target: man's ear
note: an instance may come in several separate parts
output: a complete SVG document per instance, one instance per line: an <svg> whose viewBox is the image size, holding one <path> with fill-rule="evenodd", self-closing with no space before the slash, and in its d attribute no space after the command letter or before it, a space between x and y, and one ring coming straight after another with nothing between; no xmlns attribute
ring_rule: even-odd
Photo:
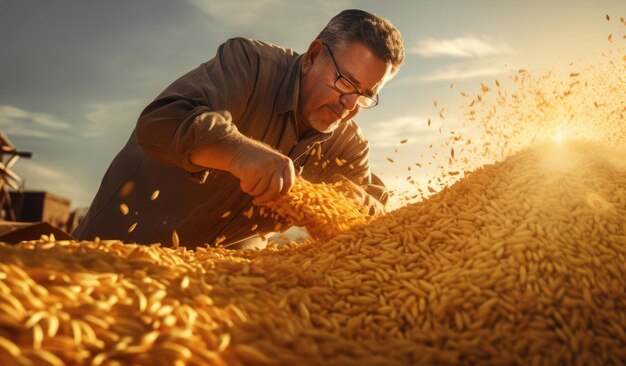
<svg viewBox="0 0 626 366"><path fill-rule="evenodd" d="M301 67L301 72L304 76L311 70L316 62L320 60L320 56L322 56L323 46L322 42L318 39L315 39L310 45L305 55L304 56L303 61Z"/></svg>

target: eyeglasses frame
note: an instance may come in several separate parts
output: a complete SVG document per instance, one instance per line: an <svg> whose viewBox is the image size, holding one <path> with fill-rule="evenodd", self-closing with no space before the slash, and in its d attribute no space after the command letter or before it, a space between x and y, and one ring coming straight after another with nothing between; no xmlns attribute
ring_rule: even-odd
<svg viewBox="0 0 626 366"><path fill-rule="evenodd" d="M368 96L360 92L358 88L351 81L341 74L339 67L337 63L333 53L329 46L325 42L321 42L322 44L327 50L333 62L335 69L336 74L336 78L334 82L334 87L341 95L345 95L358 94L357 105L361 108L365 109L369 109L373 108L379 104L379 98L377 93L374 97ZM342 79L349 85L353 87L353 92L345 92L337 87L337 83ZM373 102L371 105L363 105L358 102L362 97Z"/></svg>

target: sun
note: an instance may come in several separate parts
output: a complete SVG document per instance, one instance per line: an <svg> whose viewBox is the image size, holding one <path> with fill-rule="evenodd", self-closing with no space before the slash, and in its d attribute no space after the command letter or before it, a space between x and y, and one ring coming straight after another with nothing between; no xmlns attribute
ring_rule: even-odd
<svg viewBox="0 0 626 366"><path fill-rule="evenodd" d="M553 140L557 143L559 144L563 143L564 139L563 133L560 129L556 131L553 137Z"/></svg>

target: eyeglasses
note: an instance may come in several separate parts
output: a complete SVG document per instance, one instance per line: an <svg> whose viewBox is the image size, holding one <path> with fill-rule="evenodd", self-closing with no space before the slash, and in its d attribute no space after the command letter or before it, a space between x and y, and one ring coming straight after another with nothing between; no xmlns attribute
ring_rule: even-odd
<svg viewBox="0 0 626 366"><path fill-rule="evenodd" d="M334 64L336 73L336 78L334 84L334 88L343 95L358 94L357 105L361 108L367 109L375 107L379 102L377 93L374 97L367 96L361 93L355 85L340 73L339 68L332 52L330 48L327 44L322 42L322 43L328 51Z"/></svg>

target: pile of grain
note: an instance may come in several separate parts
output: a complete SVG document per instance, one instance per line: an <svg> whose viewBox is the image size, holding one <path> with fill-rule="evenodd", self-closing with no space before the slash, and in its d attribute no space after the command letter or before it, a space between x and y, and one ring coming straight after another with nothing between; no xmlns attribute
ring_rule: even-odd
<svg viewBox="0 0 626 366"><path fill-rule="evenodd" d="M216 364L339 364L370 365L405 364L626 364L626 165L618 160L626 152L600 145L583 142L540 146L518 153L505 161L479 169L451 187L422 202L405 207L332 240L264 251L148 247L116 242L25 242L15 247L0 245L0 358L2 365L26 364Z"/></svg>
<svg viewBox="0 0 626 366"><path fill-rule="evenodd" d="M280 218L286 220L289 226L295 226L306 227L312 237L321 240L325 240L346 232L353 227L364 225L371 220L366 207L359 207L353 200L348 197L351 189L346 182L326 183L312 183L298 177L289 193L281 196L277 199L263 204Z"/></svg>

